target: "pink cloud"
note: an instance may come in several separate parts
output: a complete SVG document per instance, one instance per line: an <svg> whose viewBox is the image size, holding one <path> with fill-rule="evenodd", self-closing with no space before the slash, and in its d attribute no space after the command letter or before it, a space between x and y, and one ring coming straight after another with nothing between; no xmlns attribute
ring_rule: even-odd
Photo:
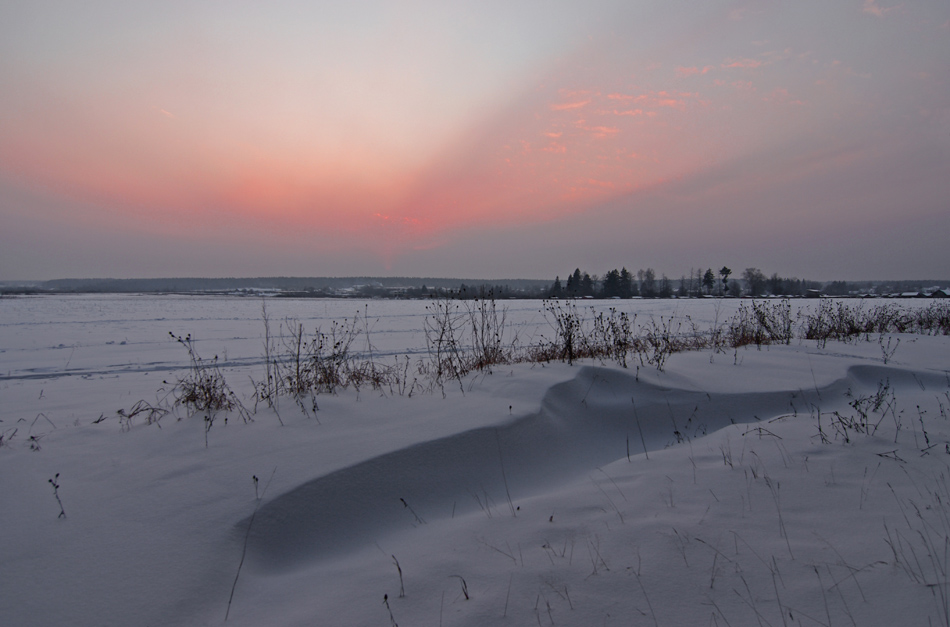
<svg viewBox="0 0 950 627"><path fill-rule="evenodd" d="M619 133L619 129L615 127L600 126L596 126L585 129L593 132L595 137L604 137L618 133Z"/></svg>
<svg viewBox="0 0 950 627"><path fill-rule="evenodd" d="M675 109L681 110L685 109L685 101L669 98L657 100L656 105L660 107L674 108Z"/></svg>
<svg viewBox="0 0 950 627"><path fill-rule="evenodd" d="M591 103L591 99L586 99L588 100L567 103L553 104L550 105L550 109L553 111L560 111L569 110L580 109Z"/></svg>
<svg viewBox="0 0 950 627"><path fill-rule="evenodd" d="M708 101L701 100L699 92L672 92L664 90L659 90L636 95L614 93L607 95L608 99L625 101L632 103L643 103L647 106L678 109L682 111L686 109L686 99L697 100L700 104L707 105ZM640 108L632 109L600 109L596 113L600 115L631 116L645 115L644 109Z"/></svg>
<svg viewBox="0 0 950 627"><path fill-rule="evenodd" d="M701 69L697 67L684 67L677 67L675 71L677 76L683 78L696 75L704 75L715 68L712 66L705 66Z"/></svg>
<svg viewBox="0 0 950 627"><path fill-rule="evenodd" d="M624 116L638 116L644 114L643 110L638 108L633 110L625 110L623 111L613 110L613 115Z"/></svg>
<svg viewBox="0 0 950 627"><path fill-rule="evenodd" d="M380 213L373 214L373 218L388 224L399 224L408 227L418 228L424 226L424 221L416 218L405 216L392 216Z"/></svg>

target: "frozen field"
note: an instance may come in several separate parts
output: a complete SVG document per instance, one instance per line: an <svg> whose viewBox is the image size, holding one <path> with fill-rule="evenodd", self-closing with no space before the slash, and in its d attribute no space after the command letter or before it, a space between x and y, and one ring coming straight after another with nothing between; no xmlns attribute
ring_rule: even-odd
<svg viewBox="0 0 950 627"><path fill-rule="evenodd" d="M262 404L247 425L235 412L205 432L203 419L173 405L172 387L188 366L188 353L168 335L191 335L202 358L217 357L228 382L251 410L253 382L264 378L262 301L258 298L101 295L0 298L0 606L4 625L630 625L950 625L950 421L950 337L900 334L847 343L792 340L791 345L674 354L663 371L596 362L504 365L438 394L398 395L365 389L318 397L320 410L310 418L284 397L277 413ZM265 303L273 336L292 318L310 331L359 314L372 344L353 347L381 360L425 355L425 302L268 299ZM689 319L704 329L731 319L739 301L595 301L597 309L616 307L646 322L653 315ZM505 302L510 331L526 345L554 332L540 301ZM121 422L117 413L142 400L170 411L158 423Z"/></svg>
<svg viewBox="0 0 950 627"><path fill-rule="evenodd" d="M273 333L279 335L281 324L288 319L298 320L308 331L359 315L368 321L372 344L379 357L425 352L426 346L423 323L426 313L426 301L305 299L209 296L203 297L135 295L80 295L13 298L0 300L0 352L0 372L8 378L86 377L137 372L160 372L187 366L189 356L167 334L192 334L203 357L219 354L229 367L254 366L262 363L264 330L262 306L265 302ZM580 307L606 310L612 307L644 317L677 315L688 316L704 327L733 315L738 300L631 300L611 301L577 301ZM550 316L544 317L542 301L504 300L511 328L523 343L529 343L539 334L551 334Z"/></svg>

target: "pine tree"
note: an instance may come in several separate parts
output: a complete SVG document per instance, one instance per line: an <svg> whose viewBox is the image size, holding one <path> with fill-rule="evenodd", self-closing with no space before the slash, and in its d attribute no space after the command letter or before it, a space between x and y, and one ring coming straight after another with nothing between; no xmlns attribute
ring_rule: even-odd
<svg viewBox="0 0 950 627"><path fill-rule="evenodd" d="M705 289L707 294L711 293L715 285L716 280L712 269L709 267L703 276L702 281L702 285Z"/></svg>
<svg viewBox="0 0 950 627"><path fill-rule="evenodd" d="M577 297L581 295L582 289L582 276L579 268L576 268L571 278L572 289L570 290L568 295L571 297Z"/></svg>
<svg viewBox="0 0 950 627"><path fill-rule="evenodd" d="M606 273L603 282L603 296L606 298L621 297L621 276L619 270L614 269Z"/></svg>
<svg viewBox="0 0 950 627"><path fill-rule="evenodd" d="M593 280L590 275L585 272L581 281L581 287L580 292L582 296L593 296L594 294Z"/></svg>
<svg viewBox="0 0 950 627"><path fill-rule="evenodd" d="M633 288L633 276L624 266L620 272L620 294L621 298L629 298L634 295Z"/></svg>

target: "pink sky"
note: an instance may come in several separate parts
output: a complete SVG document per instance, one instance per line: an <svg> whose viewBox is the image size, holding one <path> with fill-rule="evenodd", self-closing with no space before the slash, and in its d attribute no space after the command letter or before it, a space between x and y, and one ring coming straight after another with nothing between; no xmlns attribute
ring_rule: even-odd
<svg viewBox="0 0 950 627"><path fill-rule="evenodd" d="M698 266L755 267L808 278L944 278L950 265L946 239L950 222L950 7L944 2L707 2L517 3L474 3L459 9L421 0L413 3L253 3L175 2L144 8L118 2L11 2L0 7L0 278L323 275L388 275L551 278L579 266L597 274L618 266L654 268L675 277Z"/></svg>

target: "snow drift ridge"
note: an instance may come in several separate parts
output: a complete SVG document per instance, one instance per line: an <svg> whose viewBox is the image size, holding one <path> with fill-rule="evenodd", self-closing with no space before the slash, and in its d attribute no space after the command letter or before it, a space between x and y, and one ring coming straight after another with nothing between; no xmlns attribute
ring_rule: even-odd
<svg viewBox="0 0 950 627"><path fill-rule="evenodd" d="M851 366L846 376L820 388L749 393L718 393L669 388L638 380L630 373L614 369L585 366L572 379L549 388L538 411L495 426L479 428L422 443L360 462L307 482L270 500L256 512L247 550L253 567L268 571L285 570L356 548L390 531L424 525L427 519L445 518L488 507L495 512L509 512L508 493L515 508L519 499L618 459L661 448L714 431L730 424L764 420L785 414L810 414L815 406L827 412L845 405L847 390L873 389L886 378L896 385L922 385L924 381L939 385L946 383L940 375L873 366ZM250 521L250 517L238 523L243 533Z"/></svg>

